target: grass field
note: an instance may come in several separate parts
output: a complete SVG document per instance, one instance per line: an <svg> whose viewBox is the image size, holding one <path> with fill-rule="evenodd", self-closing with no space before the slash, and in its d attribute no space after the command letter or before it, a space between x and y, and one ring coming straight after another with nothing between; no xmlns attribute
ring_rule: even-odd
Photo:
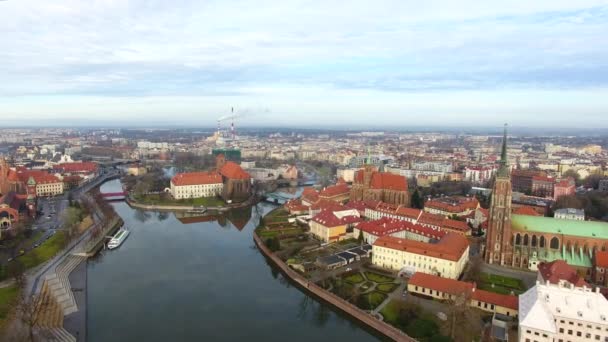
<svg viewBox="0 0 608 342"><path fill-rule="evenodd" d="M503 294L510 294L512 291L516 294L521 294L526 290L524 285L522 281L518 279L497 275L485 273L481 273L480 278L480 283L478 284L478 288L488 291Z"/></svg>
<svg viewBox="0 0 608 342"><path fill-rule="evenodd" d="M17 286L7 286L9 287L0 288L0 327L1 329L4 325L9 312L17 300L18 294L19 292Z"/></svg>
<svg viewBox="0 0 608 342"><path fill-rule="evenodd" d="M290 228L288 229L259 229L257 232L259 237L264 239L273 237L278 236L288 236L301 234L304 231L300 228Z"/></svg>
<svg viewBox="0 0 608 342"><path fill-rule="evenodd" d="M25 268L31 268L36 266L50 259L54 256L64 247L65 241L65 236L63 232L59 231L58 232L39 246L28 253L18 258L18 260L22 262Z"/></svg>
<svg viewBox="0 0 608 342"><path fill-rule="evenodd" d="M364 281L364 280L363 276L359 273L354 273L356 274L352 274L343 278L345 282L347 282L353 284L358 284Z"/></svg>
<svg viewBox="0 0 608 342"><path fill-rule="evenodd" d="M377 284L376 290L381 291L379 292L388 293L386 294L393 292L399 285L400 284L395 284L383 283L378 285Z"/></svg>
<svg viewBox="0 0 608 342"><path fill-rule="evenodd" d="M365 274L368 280L378 283L392 283L394 280L394 278L383 275L377 273L366 271Z"/></svg>
<svg viewBox="0 0 608 342"><path fill-rule="evenodd" d="M422 311L420 307L413 306L399 301L391 300L380 312L386 322L394 326L420 341L439 342L450 341L450 338L441 335L439 326L436 319L431 313Z"/></svg>
<svg viewBox="0 0 608 342"><path fill-rule="evenodd" d="M387 295L378 291L374 291L367 294L362 294L356 304L363 310L372 310L379 306L387 297Z"/></svg>

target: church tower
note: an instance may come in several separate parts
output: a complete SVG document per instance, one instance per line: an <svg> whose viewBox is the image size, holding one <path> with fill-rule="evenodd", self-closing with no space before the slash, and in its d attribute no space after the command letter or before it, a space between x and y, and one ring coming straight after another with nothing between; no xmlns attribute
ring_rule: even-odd
<svg viewBox="0 0 608 342"><path fill-rule="evenodd" d="M511 266L513 254L513 244L511 230L511 214L512 186L510 176L510 170L507 161L507 125L505 124L501 155L499 162L499 168L496 177L493 189L489 213L488 226L486 234L485 261L490 264L495 264Z"/></svg>

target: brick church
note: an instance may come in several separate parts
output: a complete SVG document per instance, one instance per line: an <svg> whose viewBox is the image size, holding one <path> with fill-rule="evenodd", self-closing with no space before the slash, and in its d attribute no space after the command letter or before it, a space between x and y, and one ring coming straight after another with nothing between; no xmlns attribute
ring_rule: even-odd
<svg viewBox="0 0 608 342"><path fill-rule="evenodd" d="M494 184L489 214L485 248L485 262L492 264L536 270L539 263L557 260L564 260L588 279L594 266L596 252L608 250L608 223L603 222L556 219L549 217L522 215L513 214L511 206L512 196L512 186L510 170L507 161L507 132L505 127L499 167Z"/></svg>
<svg viewBox="0 0 608 342"><path fill-rule="evenodd" d="M410 196L408 190L408 186L407 179L403 176L393 174L384 172L379 172L376 166L367 163L363 169L356 172L350 194L350 201L381 201L387 203L409 207L410 203Z"/></svg>

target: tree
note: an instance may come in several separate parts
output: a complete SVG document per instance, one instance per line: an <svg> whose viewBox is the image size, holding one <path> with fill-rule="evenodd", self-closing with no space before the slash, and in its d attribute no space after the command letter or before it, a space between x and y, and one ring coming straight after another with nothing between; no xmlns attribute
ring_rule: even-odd
<svg viewBox="0 0 608 342"><path fill-rule="evenodd" d="M448 320L450 335L451 339L457 341L472 341L476 336L476 332L480 330L473 325L479 321L479 320L472 308L469 306L471 294L468 290L455 295L446 301L448 312Z"/></svg>
<svg viewBox="0 0 608 342"><path fill-rule="evenodd" d="M27 291L21 291L19 303L17 308L19 319L28 330L29 341L34 342L34 328L38 326L40 318L50 309L49 301L44 301L40 293L28 296L24 293Z"/></svg>
<svg viewBox="0 0 608 342"><path fill-rule="evenodd" d="M424 201L419 192L417 188L412 195L411 202L411 204L413 208L422 209L424 208Z"/></svg>
<svg viewBox="0 0 608 342"><path fill-rule="evenodd" d="M363 235L363 231L361 230L359 230L359 234L357 240L360 244L362 243L364 239Z"/></svg>
<svg viewBox="0 0 608 342"><path fill-rule="evenodd" d="M7 264L7 276L14 279L15 282L18 287L22 289L25 284L25 267L19 259L15 259Z"/></svg>
<svg viewBox="0 0 608 342"><path fill-rule="evenodd" d="M582 184L580 177L580 175L573 169L569 169L561 174L563 178L570 177L571 177L574 179L577 186Z"/></svg>
<svg viewBox="0 0 608 342"><path fill-rule="evenodd" d="M477 283L479 283L481 274L481 269L483 261L480 255L475 255L469 259L469 267L468 269L465 277L470 281Z"/></svg>

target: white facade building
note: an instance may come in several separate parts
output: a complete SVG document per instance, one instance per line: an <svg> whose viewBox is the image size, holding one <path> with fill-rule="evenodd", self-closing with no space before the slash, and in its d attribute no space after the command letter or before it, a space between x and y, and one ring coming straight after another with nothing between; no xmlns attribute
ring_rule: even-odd
<svg viewBox="0 0 608 342"><path fill-rule="evenodd" d="M175 199L210 197L219 196L222 192L224 184L223 184L221 175L219 173L211 172L194 172L192 173L181 173L174 176L171 181L170 186L170 192Z"/></svg>
<svg viewBox="0 0 608 342"><path fill-rule="evenodd" d="M584 221L585 219L585 214L583 209L565 208L561 208L563 209L559 209L555 210L554 214L554 218L559 219L573 220L577 220Z"/></svg>
<svg viewBox="0 0 608 342"><path fill-rule="evenodd" d="M584 287L577 287L563 280L558 284L536 282L536 286L519 296L519 342L558 342L595 341L608 342L608 300L599 291Z"/></svg>

